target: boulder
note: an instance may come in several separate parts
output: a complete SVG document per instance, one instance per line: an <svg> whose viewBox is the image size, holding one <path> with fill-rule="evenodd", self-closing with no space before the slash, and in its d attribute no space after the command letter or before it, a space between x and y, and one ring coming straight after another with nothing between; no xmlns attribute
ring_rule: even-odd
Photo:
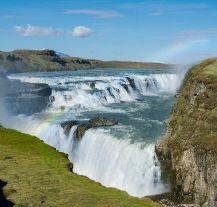
<svg viewBox="0 0 217 207"><path fill-rule="evenodd" d="M91 128L104 127L113 126L118 124L118 121L111 119L103 117L95 117L86 122L70 121L65 122L61 123L61 127L63 128L65 133L68 134L70 130L73 126L78 125L78 126L75 132L76 138L80 139L81 138L82 138L86 131Z"/></svg>

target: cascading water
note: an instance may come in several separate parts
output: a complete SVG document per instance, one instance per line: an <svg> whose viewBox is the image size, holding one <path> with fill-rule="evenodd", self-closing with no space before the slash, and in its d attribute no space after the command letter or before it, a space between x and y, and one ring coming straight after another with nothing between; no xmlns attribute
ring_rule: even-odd
<svg viewBox="0 0 217 207"><path fill-rule="evenodd" d="M74 164L74 172L81 175L85 175L94 180L98 181L104 185L110 187L115 187L127 191L130 195L141 197L145 195L158 194L164 192L166 186L161 182L160 177L161 176L159 164L154 152L154 145L144 146L141 144L131 144L129 140L119 140L102 129L96 130L92 129L88 131L75 149L75 152L71 154L70 158Z"/></svg>
<svg viewBox="0 0 217 207"><path fill-rule="evenodd" d="M44 73L37 74L15 75L8 77L11 79L17 79L24 82L43 83L47 83L52 89L52 94L50 98L50 103L45 111L40 114L36 114L28 117L29 127L14 126L14 127L35 135L60 151L67 153L74 167L73 170L76 174L84 175L109 187L115 187L119 189L127 191L130 195L140 197L162 193L168 190L168 185L161 181L161 173L159 163L154 152L154 143L164 132L164 123L167 118L171 107L173 103L173 97L179 84L178 75L166 72L141 70L136 74L128 71L127 75L122 72L118 72L114 71L106 76L99 76L100 70L94 71L76 72L68 74ZM71 120L85 120L94 116L108 116L119 120L119 125L115 127L91 129L87 130L81 139L77 139L76 134L77 125L72 126L67 133L61 125L64 121Z"/></svg>
<svg viewBox="0 0 217 207"><path fill-rule="evenodd" d="M75 132L77 125L71 128L68 134L64 134L64 129L59 125L54 125L47 131L42 133L40 136L44 141L50 145L55 146L60 151L67 153L74 166L73 171L78 174L87 176L92 179L99 182L108 187L115 187L127 191L130 195L140 197L146 195L159 194L168 190L168 186L162 183L160 178L161 174L159 163L154 152L154 144L146 145L139 143L131 143L129 139L119 139L111 135L110 130L100 129L92 129L88 130L79 142L75 136ZM54 139L54 137L58 137L58 139Z"/></svg>

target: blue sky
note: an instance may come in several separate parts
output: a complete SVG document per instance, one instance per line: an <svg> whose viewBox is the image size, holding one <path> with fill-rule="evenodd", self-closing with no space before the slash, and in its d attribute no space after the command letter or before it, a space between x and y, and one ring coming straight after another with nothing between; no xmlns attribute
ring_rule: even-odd
<svg viewBox="0 0 217 207"><path fill-rule="evenodd" d="M188 0L149 1L141 0L81 0L77 1L73 0L40 0L34 1L22 0L1 1L0 12L0 50L9 51L17 48L36 49L49 48L74 56L111 60L152 61L157 61L179 63L186 63L199 60L206 57L217 56L217 1L211 0L202 1Z"/></svg>

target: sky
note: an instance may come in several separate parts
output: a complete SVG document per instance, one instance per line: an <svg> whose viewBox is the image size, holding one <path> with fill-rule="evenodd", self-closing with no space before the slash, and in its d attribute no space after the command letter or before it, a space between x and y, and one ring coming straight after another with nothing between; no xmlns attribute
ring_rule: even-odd
<svg viewBox="0 0 217 207"><path fill-rule="evenodd" d="M52 49L72 56L79 57L107 60L151 61L157 62L178 63L184 63L195 62L208 57L217 56L217 1L213 0L173 0L163 1L157 0L153 1L137 0L54 0L39 0L35 1L25 0L1 0L0 7L0 50L5 51L9 51L20 48L25 49Z"/></svg>

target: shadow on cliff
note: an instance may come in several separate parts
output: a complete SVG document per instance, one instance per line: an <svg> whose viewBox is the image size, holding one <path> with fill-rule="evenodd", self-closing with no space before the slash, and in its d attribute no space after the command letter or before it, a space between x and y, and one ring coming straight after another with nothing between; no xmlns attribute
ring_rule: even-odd
<svg viewBox="0 0 217 207"><path fill-rule="evenodd" d="M1 180L0 181L0 206L5 207L13 207L14 205L15 204L7 200L4 194L3 193L3 187L6 186L7 183Z"/></svg>

